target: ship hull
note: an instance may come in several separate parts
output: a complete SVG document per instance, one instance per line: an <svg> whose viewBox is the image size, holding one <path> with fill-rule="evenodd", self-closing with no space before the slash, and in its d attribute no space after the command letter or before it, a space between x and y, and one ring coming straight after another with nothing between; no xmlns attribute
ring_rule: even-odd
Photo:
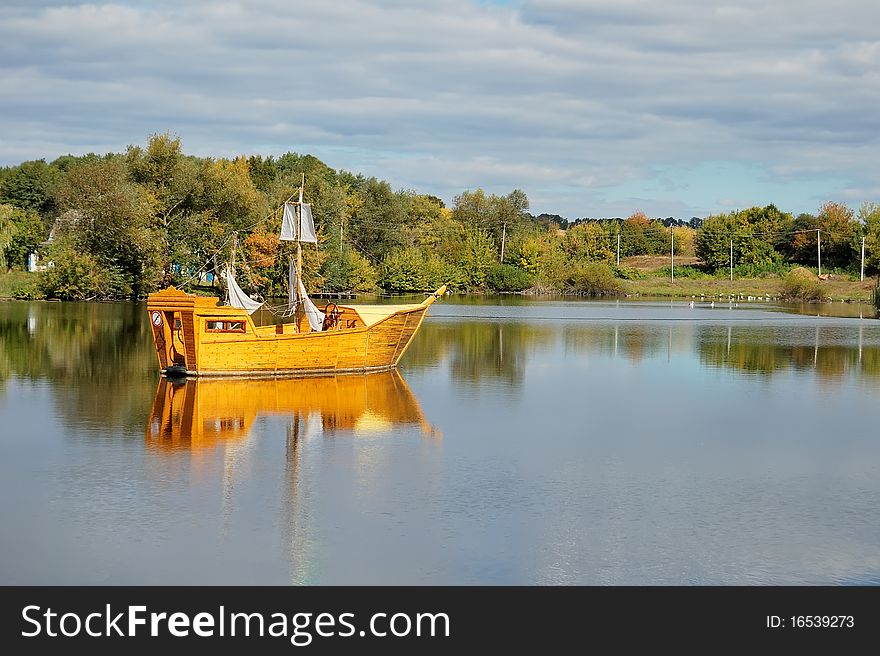
<svg viewBox="0 0 880 656"><path fill-rule="evenodd" d="M395 368L416 334L430 306L444 292L443 287L419 304L393 307L383 316L373 308L340 307L340 316L335 326L325 331L309 333L306 323L259 327L254 325L249 314L243 310L218 305L215 298L207 299L186 294L172 288L148 297L148 309L160 370L168 375L269 377L276 376L315 376L333 374L379 372Z"/></svg>

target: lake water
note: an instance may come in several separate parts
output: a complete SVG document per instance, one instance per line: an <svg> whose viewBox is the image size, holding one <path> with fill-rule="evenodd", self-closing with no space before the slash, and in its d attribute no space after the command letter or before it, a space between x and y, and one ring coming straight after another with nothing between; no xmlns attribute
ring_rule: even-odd
<svg viewBox="0 0 880 656"><path fill-rule="evenodd" d="M604 302L515 298L447 300L435 304L396 374L255 383L191 380L180 386L160 381L143 305L0 302L0 584L880 584L880 323L865 306L811 306L802 314L764 303Z"/></svg>

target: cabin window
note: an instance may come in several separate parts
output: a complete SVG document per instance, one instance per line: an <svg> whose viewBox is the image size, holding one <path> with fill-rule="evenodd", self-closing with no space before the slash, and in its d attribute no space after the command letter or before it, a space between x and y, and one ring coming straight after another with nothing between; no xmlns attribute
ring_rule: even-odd
<svg viewBox="0 0 880 656"><path fill-rule="evenodd" d="M243 321L217 320L208 320L206 323L206 328L207 332L240 333L245 333L245 326Z"/></svg>

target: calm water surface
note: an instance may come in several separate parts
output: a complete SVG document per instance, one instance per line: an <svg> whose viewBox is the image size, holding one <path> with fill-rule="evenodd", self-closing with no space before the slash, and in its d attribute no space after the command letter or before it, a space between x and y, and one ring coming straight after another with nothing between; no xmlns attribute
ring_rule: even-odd
<svg viewBox="0 0 880 656"><path fill-rule="evenodd" d="M0 584L880 584L880 323L866 307L843 306L845 317L828 316L827 306L806 309L807 315L759 303L709 303L535 301L515 299L436 303L396 374L253 383L193 380L177 386L160 381L143 305L0 303Z"/></svg>

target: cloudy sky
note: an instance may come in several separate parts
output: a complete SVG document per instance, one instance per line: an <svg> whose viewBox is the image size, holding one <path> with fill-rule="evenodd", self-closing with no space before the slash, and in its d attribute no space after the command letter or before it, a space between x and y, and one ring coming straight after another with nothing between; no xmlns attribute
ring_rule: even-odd
<svg viewBox="0 0 880 656"><path fill-rule="evenodd" d="M0 165L73 153L120 151L166 130L181 137L186 152L201 155L312 153L332 167L387 179L393 186L437 195L449 203L458 192L479 187L502 195L517 187L527 192L533 213L548 212L569 216L623 216L640 209L653 216L688 217L773 201L788 212L815 211L824 200L837 200L851 205L880 200L880 3L873 0L444 0L250 0L238 2L187 0L122 0L91 4L46 0L2 0L0 16Z"/></svg>

